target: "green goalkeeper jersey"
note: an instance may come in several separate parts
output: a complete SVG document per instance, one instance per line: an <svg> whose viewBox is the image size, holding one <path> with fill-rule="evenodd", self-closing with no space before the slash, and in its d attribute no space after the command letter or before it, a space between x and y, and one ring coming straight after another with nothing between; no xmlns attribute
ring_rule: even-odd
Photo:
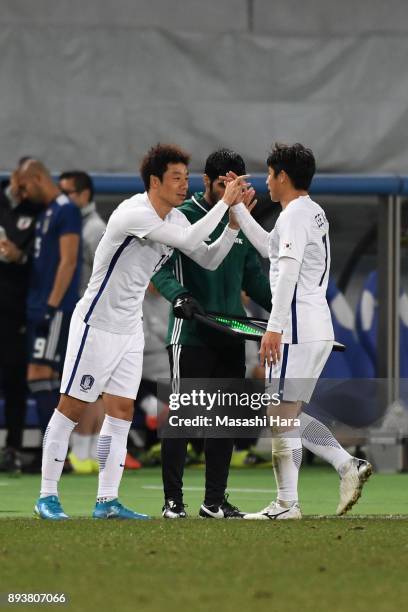
<svg viewBox="0 0 408 612"><path fill-rule="evenodd" d="M258 253L240 230L231 250L216 270L212 271L206 270L182 253L176 250L171 258L152 278L152 282L161 294L171 302L178 296L188 292L193 295L206 311L214 311L233 316L245 316L241 298L241 291L244 290L250 298L269 312L271 308L271 296L269 280L263 271ZM166 341L167 345L176 344L188 346L207 346L212 347L233 345L244 341L240 338L236 338L210 328L194 320L177 319L170 308L168 332ZM210 208L202 193L197 193L179 208L192 224L204 216ZM228 223L228 212L209 238L214 242L221 234Z"/></svg>

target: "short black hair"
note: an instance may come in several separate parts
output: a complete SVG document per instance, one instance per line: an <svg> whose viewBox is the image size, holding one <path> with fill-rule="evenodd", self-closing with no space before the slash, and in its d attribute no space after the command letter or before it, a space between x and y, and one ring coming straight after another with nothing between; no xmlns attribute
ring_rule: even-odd
<svg viewBox="0 0 408 612"><path fill-rule="evenodd" d="M231 171L240 176L246 174L245 163L241 155L232 150L226 148L222 148L210 154L207 159L205 165L205 173L210 179L211 183L218 179L219 176L224 176L227 172Z"/></svg>
<svg viewBox="0 0 408 612"><path fill-rule="evenodd" d="M150 187L150 176L156 176L162 181L163 176L166 171L169 164L174 164L181 163L188 166L190 159L190 155L176 145L159 143L151 148L143 158L140 167L140 172L146 191L148 191Z"/></svg>
<svg viewBox="0 0 408 612"><path fill-rule="evenodd" d="M291 145L276 143L273 148L267 159L267 165L274 170L275 178L283 169L289 177L295 189L304 190L308 190L316 170L316 162L312 150L299 143Z"/></svg>
<svg viewBox="0 0 408 612"><path fill-rule="evenodd" d="M90 190L90 201L92 201L94 196L94 187L92 179L89 174L83 171L76 170L72 170L63 172L59 177L59 181L64 180L73 180L75 187L76 192L81 192L85 190Z"/></svg>

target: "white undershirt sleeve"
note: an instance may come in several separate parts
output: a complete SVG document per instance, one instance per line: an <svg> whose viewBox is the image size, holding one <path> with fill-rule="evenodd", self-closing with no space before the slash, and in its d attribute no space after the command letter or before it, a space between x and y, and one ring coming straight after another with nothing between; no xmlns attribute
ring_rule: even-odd
<svg viewBox="0 0 408 612"><path fill-rule="evenodd" d="M146 238L175 248L183 249L194 249L212 233L226 212L228 207L221 199L204 217L192 225L185 227L180 226L173 223L163 223L158 227L146 234Z"/></svg>
<svg viewBox="0 0 408 612"><path fill-rule="evenodd" d="M267 331L282 333L287 321L292 302L295 289L299 276L301 264L295 259L288 257L283 257L279 259L279 274L275 291L272 297L273 307L269 319L267 327Z"/></svg>
<svg viewBox="0 0 408 612"><path fill-rule="evenodd" d="M179 249L197 263L206 269L213 270L217 269L220 264L229 252L232 247L239 232L239 230L230 229L228 225L219 238L215 242L210 245L208 245L202 242L194 249Z"/></svg>
<svg viewBox="0 0 408 612"><path fill-rule="evenodd" d="M243 203L241 203L233 207L233 211L236 215L241 228L248 239L261 255L262 257L267 258L269 253L268 252L269 240L270 234L259 225L251 215Z"/></svg>

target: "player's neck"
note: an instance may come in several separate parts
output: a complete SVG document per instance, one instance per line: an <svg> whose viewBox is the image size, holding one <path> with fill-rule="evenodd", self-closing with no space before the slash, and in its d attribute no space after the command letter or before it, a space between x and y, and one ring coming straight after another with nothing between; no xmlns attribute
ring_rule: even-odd
<svg viewBox="0 0 408 612"><path fill-rule="evenodd" d="M148 194L149 200L158 215L161 219L165 218L173 208L173 206L158 196L154 193L150 191Z"/></svg>
<svg viewBox="0 0 408 612"><path fill-rule="evenodd" d="M293 201L302 196L307 196L308 192L304 190L289 190L281 199L280 203L282 207L283 210Z"/></svg>
<svg viewBox="0 0 408 612"><path fill-rule="evenodd" d="M44 200L47 207L48 206L61 194L61 192L57 187L51 186L49 188L45 190L44 196Z"/></svg>
<svg viewBox="0 0 408 612"><path fill-rule="evenodd" d="M216 204L212 201L211 194L206 190L203 195L203 198L206 203L210 209Z"/></svg>

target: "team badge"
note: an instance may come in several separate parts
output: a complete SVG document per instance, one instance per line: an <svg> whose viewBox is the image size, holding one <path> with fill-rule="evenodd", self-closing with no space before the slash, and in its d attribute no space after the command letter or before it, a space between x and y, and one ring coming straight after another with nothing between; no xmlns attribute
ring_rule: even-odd
<svg viewBox="0 0 408 612"><path fill-rule="evenodd" d="M22 216L18 218L17 223L17 228L22 231L23 231L29 228L34 218L30 217L26 217Z"/></svg>
<svg viewBox="0 0 408 612"><path fill-rule="evenodd" d="M86 392L91 389L95 381L94 377L88 374L89 375L84 375L81 380L80 385L82 391Z"/></svg>

